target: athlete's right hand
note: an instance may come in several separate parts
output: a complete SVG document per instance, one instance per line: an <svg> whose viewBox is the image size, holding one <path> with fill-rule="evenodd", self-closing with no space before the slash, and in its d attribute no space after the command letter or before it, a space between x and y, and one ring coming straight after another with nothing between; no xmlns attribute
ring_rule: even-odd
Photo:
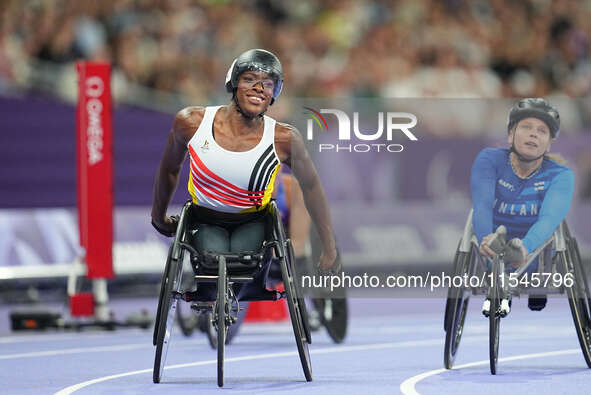
<svg viewBox="0 0 591 395"><path fill-rule="evenodd" d="M152 218L151 224L159 233L167 237L172 237L175 235L177 227L179 220L179 216L169 216L171 217L166 216L164 222L157 222Z"/></svg>
<svg viewBox="0 0 591 395"><path fill-rule="evenodd" d="M506 236L507 232L505 226L500 225L495 232L488 235L483 238L479 248L481 255L493 258L504 250L506 242Z"/></svg>

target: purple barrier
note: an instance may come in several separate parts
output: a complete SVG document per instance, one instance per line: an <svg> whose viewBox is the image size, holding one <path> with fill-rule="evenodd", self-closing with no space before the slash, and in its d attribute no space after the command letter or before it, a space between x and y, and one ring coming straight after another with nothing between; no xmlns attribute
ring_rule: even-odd
<svg viewBox="0 0 591 395"><path fill-rule="evenodd" d="M0 118L2 122L2 132L0 136L0 184L2 188L0 195L0 207L7 208L36 207L72 207L76 205L75 128L75 110L73 106L49 98L30 96L13 98L0 97ZM151 205L153 180L172 122L173 115L127 107L117 107L114 112L115 205ZM186 188L180 187L174 201L180 203L186 200ZM186 165L180 178L185 181L188 176Z"/></svg>

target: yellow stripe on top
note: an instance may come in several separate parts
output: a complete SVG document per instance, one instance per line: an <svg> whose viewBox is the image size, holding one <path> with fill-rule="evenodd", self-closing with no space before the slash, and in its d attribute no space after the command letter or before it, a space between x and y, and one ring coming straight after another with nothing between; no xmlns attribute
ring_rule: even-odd
<svg viewBox="0 0 591 395"><path fill-rule="evenodd" d="M193 183L192 174L190 171L189 173L188 190L192 198L192 202L195 204L198 204L198 202L194 187Z"/></svg>
<svg viewBox="0 0 591 395"><path fill-rule="evenodd" d="M275 184L275 180L280 168L280 164L278 164L273 171L269 181L265 189L265 192L263 197L261 206L248 208L239 212L243 213L260 211L266 208L270 201L272 196Z"/></svg>

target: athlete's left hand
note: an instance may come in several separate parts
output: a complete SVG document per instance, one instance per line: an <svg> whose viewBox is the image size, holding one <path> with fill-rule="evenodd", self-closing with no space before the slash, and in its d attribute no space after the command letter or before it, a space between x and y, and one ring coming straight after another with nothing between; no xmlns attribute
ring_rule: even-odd
<svg viewBox="0 0 591 395"><path fill-rule="evenodd" d="M330 273L334 274L339 272L341 269L340 260L338 259L338 255L336 249L324 249L320 257L319 264L319 270L323 273Z"/></svg>
<svg viewBox="0 0 591 395"><path fill-rule="evenodd" d="M519 267L525 264L529 253L527 249L523 244L522 240L518 238L512 238L506 245L504 250L505 260L508 264L515 267Z"/></svg>

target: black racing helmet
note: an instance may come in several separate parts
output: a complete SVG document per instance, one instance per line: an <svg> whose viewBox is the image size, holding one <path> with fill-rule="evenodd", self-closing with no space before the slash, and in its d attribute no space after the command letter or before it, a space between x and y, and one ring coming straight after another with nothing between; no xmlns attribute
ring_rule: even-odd
<svg viewBox="0 0 591 395"><path fill-rule="evenodd" d="M260 71L266 73L274 82L274 89L271 104L277 99L281 92L283 84L283 70L279 59L271 52L261 49L251 49L241 54L234 60L227 73L225 83L227 92L232 93L237 88L240 75L246 71Z"/></svg>
<svg viewBox="0 0 591 395"><path fill-rule="evenodd" d="M560 118L557 109L552 106L543 98L526 98L518 101L510 110L508 118L508 132L521 120L525 118L532 117L539 119L546 123L550 131L552 138L557 138L560 132Z"/></svg>

